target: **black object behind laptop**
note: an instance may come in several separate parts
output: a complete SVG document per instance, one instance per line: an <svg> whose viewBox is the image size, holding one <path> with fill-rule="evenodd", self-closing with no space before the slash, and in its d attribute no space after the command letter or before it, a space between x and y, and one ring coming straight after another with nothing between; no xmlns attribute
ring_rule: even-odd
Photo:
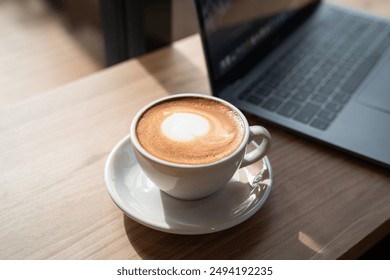
<svg viewBox="0 0 390 280"><path fill-rule="evenodd" d="M203 45L213 94L227 100L243 110L263 119L358 155L390 168L390 20L380 18L313 0L275 0L271 1L259 0L196 0Z"/></svg>

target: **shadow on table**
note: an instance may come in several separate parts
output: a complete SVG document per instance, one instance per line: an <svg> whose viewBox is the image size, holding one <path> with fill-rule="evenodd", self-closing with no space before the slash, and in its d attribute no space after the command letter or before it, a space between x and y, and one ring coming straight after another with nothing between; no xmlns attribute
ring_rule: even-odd
<svg viewBox="0 0 390 280"><path fill-rule="evenodd" d="M168 48L158 52L152 56L144 56L137 59L140 64L165 90L169 94L185 92L189 92L210 93L210 87L207 78L207 74L189 60L180 50L173 48Z"/></svg>
<svg viewBox="0 0 390 280"><path fill-rule="evenodd" d="M269 219L261 218L270 216L266 214L270 211L270 206L267 202L254 216L241 224L229 229L216 233L201 235L182 235L166 233L151 229L139 224L128 217L124 215L124 225L129 240L133 247L142 259L256 259L257 252L253 248L259 248L259 243L263 242L261 237L267 230L269 223Z"/></svg>

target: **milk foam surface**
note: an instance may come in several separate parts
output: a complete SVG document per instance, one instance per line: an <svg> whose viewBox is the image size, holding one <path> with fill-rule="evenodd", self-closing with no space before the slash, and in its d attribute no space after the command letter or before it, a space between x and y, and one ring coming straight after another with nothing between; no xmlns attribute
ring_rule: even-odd
<svg viewBox="0 0 390 280"><path fill-rule="evenodd" d="M210 163L221 159L233 153L240 145L243 139L244 124L240 117L234 110L220 102L211 99L194 97L184 97L165 101L150 108L142 115L137 124L136 131L139 142L146 151L159 158L174 163L189 164L193 165Z"/></svg>
<svg viewBox="0 0 390 280"><path fill-rule="evenodd" d="M191 113L179 113L177 112L170 115L162 122L161 127L164 136L174 141L184 142L193 140L197 137L203 136L208 132L210 127L209 122L207 119L199 115Z"/></svg>

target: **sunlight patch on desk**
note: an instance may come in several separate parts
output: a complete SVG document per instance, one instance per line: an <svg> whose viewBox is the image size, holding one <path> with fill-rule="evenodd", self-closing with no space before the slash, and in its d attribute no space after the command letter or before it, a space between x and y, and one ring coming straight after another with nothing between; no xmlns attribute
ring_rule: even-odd
<svg viewBox="0 0 390 280"><path fill-rule="evenodd" d="M197 34L198 35L191 36L185 39L173 43L173 48L177 51L194 66L199 70L202 74L207 75L207 71L203 52L201 48L201 40L199 35ZM197 50L196 47L200 47Z"/></svg>
<svg viewBox="0 0 390 280"><path fill-rule="evenodd" d="M304 233L305 232L300 231L298 234L298 238L300 242L301 242L310 249L317 253L324 254L322 253L326 253L326 249L320 244L311 237Z"/></svg>

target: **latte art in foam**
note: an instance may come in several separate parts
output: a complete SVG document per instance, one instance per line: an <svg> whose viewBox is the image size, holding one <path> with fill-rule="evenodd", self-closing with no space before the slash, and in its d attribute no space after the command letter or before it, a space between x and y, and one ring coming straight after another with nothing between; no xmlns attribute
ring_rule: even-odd
<svg viewBox="0 0 390 280"><path fill-rule="evenodd" d="M164 135L174 141L178 141L182 142L194 140L197 137L203 136L208 133L210 128L209 121L205 118L199 115L191 113L172 113L163 121L161 125L161 129Z"/></svg>
<svg viewBox="0 0 390 280"><path fill-rule="evenodd" d="M141 117L137 125L136 131L138 139L140 143L146 151L159 158L171 162L185 164L205 164L217 161L231 154L240 146L244 134L243 123L241 119L235 111L222 103L211 99L192 97L184 97L160 103L148 109Z"/></svg>

